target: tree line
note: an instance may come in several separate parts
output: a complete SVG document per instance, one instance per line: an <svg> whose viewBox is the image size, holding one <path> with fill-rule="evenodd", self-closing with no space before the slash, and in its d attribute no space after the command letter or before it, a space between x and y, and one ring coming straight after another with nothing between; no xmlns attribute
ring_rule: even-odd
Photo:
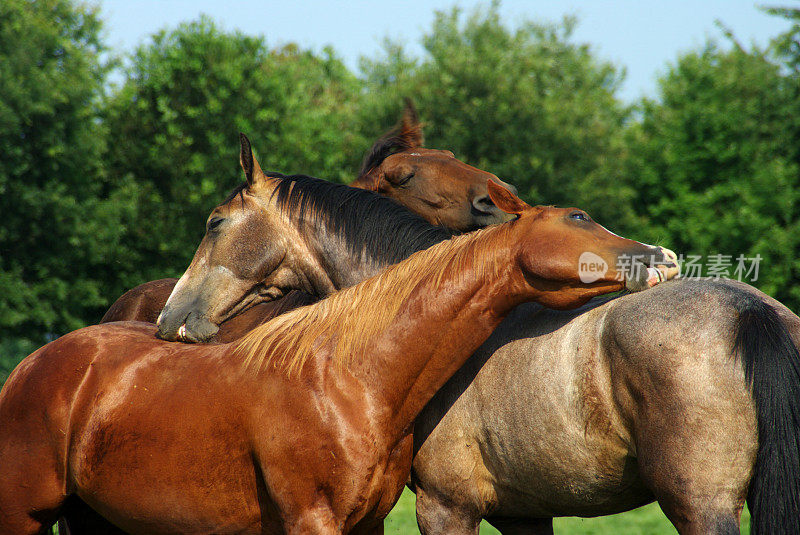
<svg viewBox="0 0 800 535"><path fill-rule="evenodd" d="M0 10L0 381L22 356L56 336L99 320L107 307L126 290L148 280L181 274L202 237L206 215L241 178L237 157L237 132L249 134L265 169L350 182L370 144L398 119L404 96L412 99L419 109L429 147L453 150L457 157L515 184L527 202L580 206L614 231L639 240L666 245L689 257L701 257L705 275L712 256L735 277L736 257L759 258L757 286L797 311L800 306L800 221L800 9L769 9L792 25L763 48L741 45L732 34L681 55L664 67L656 96L629 105L617 96L624 71L572 38L574 18L547 24L529 20L512 26L500 18L496 3L468 14L456 9L440 12L423 37L424 55L412 57L401 43L387 41L380 54L362 59L357 73L348 68L330 47L315 53L292 44L270 48L267 39L224 30L206 17L157 32L127 57L107 48L97 7L69 0L4 0Z"/></svg>

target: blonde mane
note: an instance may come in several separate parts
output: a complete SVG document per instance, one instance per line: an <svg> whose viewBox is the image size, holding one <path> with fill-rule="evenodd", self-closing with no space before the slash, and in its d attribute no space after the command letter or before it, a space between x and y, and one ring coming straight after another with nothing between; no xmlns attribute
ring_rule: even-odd
<svg viewBox="0 0 800 535"><path fill-rule="evenodd" d="M298 373L315 352L329 344L334 343L332 362L347 366L356 356L366 354L367 346L388 327L413 291L428 280L430 289L438 288L446 277L473 272L481 280L498 278L502 264L494 251L496 244L505 244L510 225L504 224L450 239L418 252L401 262L351 288L344 289L317 303L296 309L275 318L251 331L235 345L234 352L243 359L245 366L258 372L270 366L283 369L288 374Z"/></svg>

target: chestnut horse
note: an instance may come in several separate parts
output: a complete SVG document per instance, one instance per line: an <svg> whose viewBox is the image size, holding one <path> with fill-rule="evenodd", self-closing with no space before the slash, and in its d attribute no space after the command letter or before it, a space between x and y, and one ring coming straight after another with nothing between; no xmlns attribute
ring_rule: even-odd
<svg viewBox="0 0 800 535"><path fill-rule="evenodd" d="M517 216L516 220L440 243L416 254L376 276L316 304L287 313L254 330L237 343L225 345L185 345L156 340L151 327L140 323L114 323L88 327L64 336L33 353L16 368L0 392L0 466L0 534L38 534L54 522L67 498L74 494L119 527L133 533L331 533L376 531L401 491L407 475L393 469L394 453L410 434L414 419L433 395L517 304L531 300L553 308L577 307L597 295L625 288L625 274L611 268L592 282L582 282L578 257L590 250L612 267L623 257L652 256L665 263L664 251L613 235L578 210L528 206L504 188L489 183L490 196L498 207ZM269 197L284 180L259 175L247 187L259 197Z"/></svg>
<svg viewBox="0 0 800 535"><path fill-rule="evenodd" d="M455 232L465 232L507 220L507 215L495 207L488 196L486 184L490 179L515 192L514 187L502 182L494 175L468 165L456 159L451 152L423 148L424 141L422 129L416 110L410 100L406 100L404 111L398 125L378 139L365 156L358 178L350 186L377 192L396 201L435 225L443 226ZM145 283L125 292L108 310L100 322L132 320L155 323L177 281L174 277ZM219 342L232 341L262 322L284 311L314 301L309 296L295 293L288 303L258 305L241 313L220 325L221 330L213 339Z"/></svg>

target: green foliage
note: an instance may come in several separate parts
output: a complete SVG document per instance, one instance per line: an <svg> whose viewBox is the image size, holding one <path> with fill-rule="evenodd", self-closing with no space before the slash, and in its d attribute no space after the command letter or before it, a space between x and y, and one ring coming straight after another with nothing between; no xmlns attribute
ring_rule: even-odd
<svg viewBox="0 0 800 535"><path fill-rule="evenodd" d="M683 253L702 255L706 264L710 254L732 255L733 265L738 255L763 257L756 285L796 309L800 301L800 293L794 282L800 275L800 238L797 216L800 187L797 132L792 123L797 119L792 110L798 103L780 69L762 50L745 51L737 46L726 52L710 43L704 50L683 54L660 81L661 99L643 102L641 121L631 126L628 133L627 175L636 192L633 207L641 217L641 234L651 240L665 243Z"/></svg>
<svg viewBox="0 0 800 535"><path fill-rule="evenodd" d="M103 49L99 39L100 24L95 10L63 0L38 1L10 0L0 3L0 154L0 213L3 217L0 234L0 328L5 336L19 336L42 342L48 333L62 333L82 326L87 320L96 318L107 302L105 279L109 257L106 253L118 245L117 223L126 203L108 196L103 155L106 131L98 111L106 70L98 58Z"/></svg>

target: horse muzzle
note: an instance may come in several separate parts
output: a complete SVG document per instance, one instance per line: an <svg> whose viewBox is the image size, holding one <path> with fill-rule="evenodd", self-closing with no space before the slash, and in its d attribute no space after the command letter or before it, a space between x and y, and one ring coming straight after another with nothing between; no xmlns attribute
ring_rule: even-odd
<svg viewBox="0 0 800 535"><path fill-rule="evenodd" d="M165 307L158 319L158 329L156 335L160 338L169 341L176 341L188 343L196 343L205 342L211 339L218 332L219 327L207 318L192 311L181 311L169 310L169 307Z"/></svg>
<svg viewBox="0 0 800 535"><path fill-rule="evenodd" d="M630 276L626 278L626 289L633 292L645 290L666 281L676 277L680 274L680 266L677 255L672 250L658 246L658 252L650 258L650 266L639 260L635 260L631 270Z"/></svg>

